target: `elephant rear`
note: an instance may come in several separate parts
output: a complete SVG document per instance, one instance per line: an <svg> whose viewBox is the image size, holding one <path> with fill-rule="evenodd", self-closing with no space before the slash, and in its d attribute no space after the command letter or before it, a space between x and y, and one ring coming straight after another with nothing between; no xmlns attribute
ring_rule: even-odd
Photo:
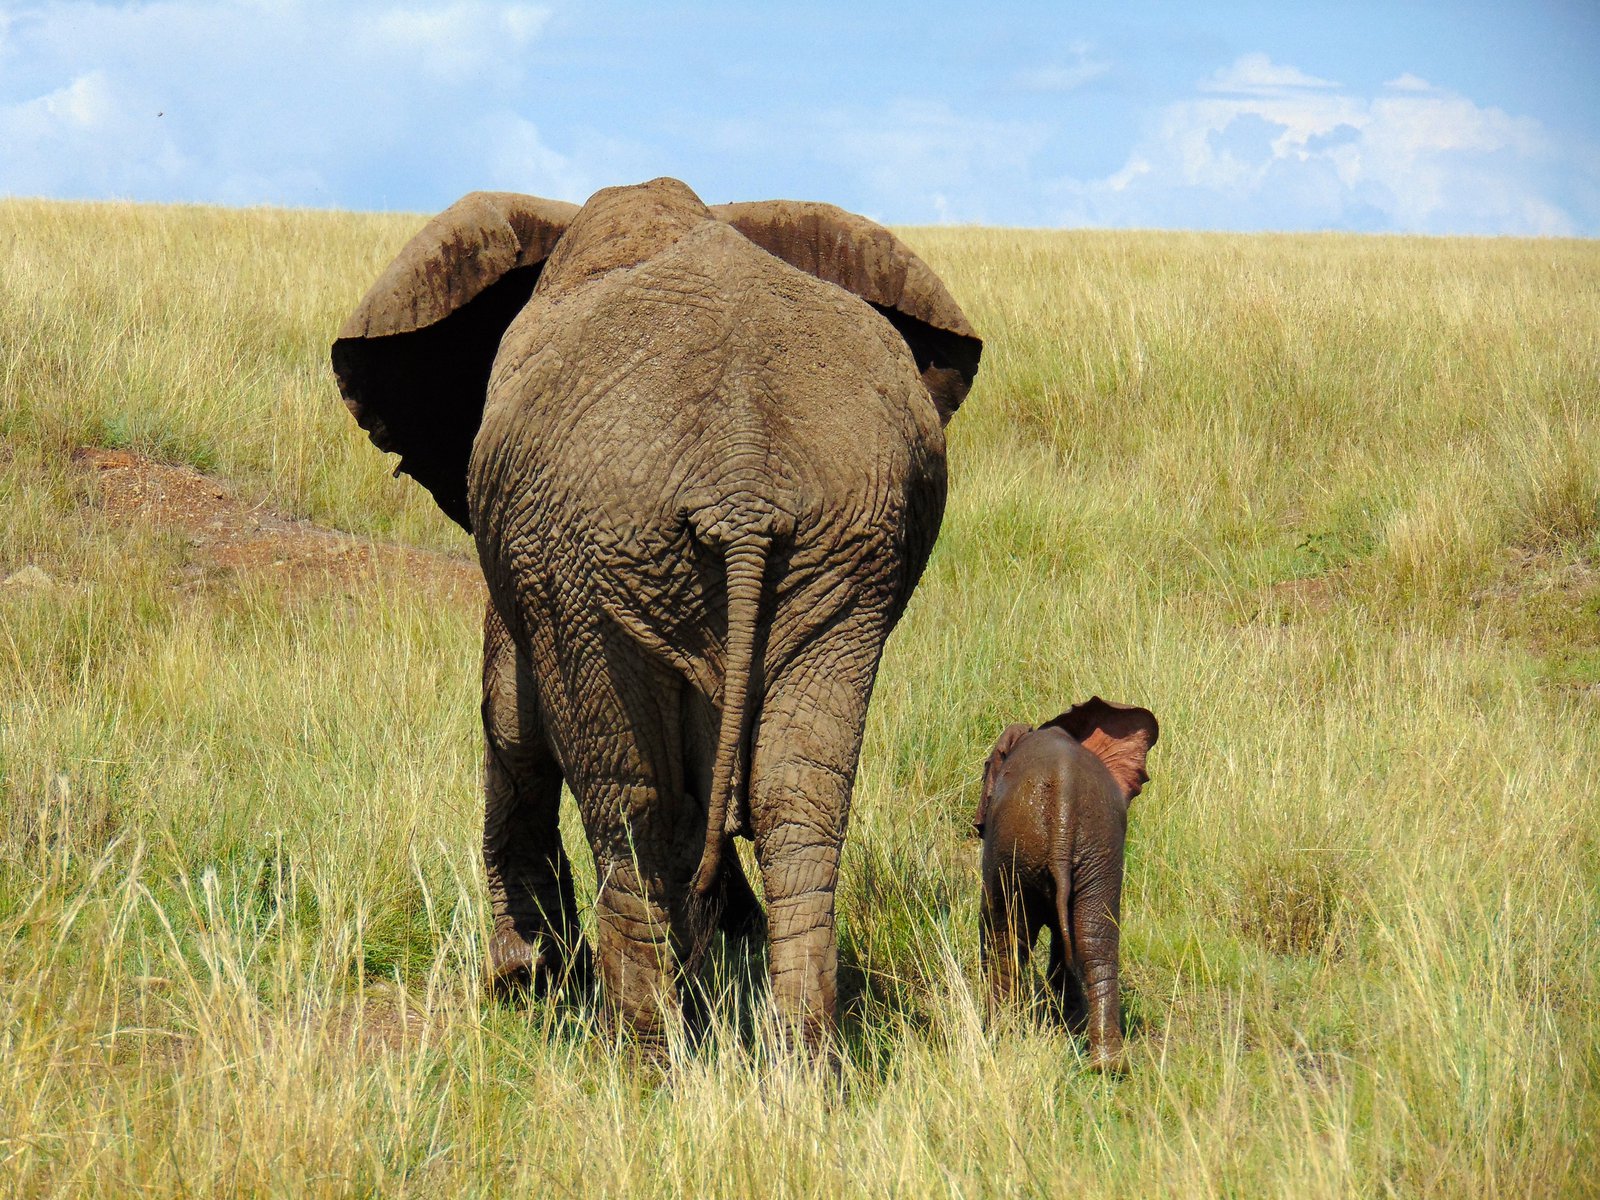
<svg viewBox="0 0 1600 1200"><path fill-rule="evenodd" d="M942 513L945 486L943 426L969 387L981 345L933 274L888 231L828 206L779 202L708 209L676 180L600 192L580 210L508 195L475 194L428 226L388 271L335 345L335 366L352 412L474 534L497 618L516 653L518 747L544 743L539 788L556 776L571 785L596 859L601 973L607 994L638 1027L652 1027L673 994L671 958L694 940L697 905L712 889L730 829L753 835L768 897L774 1001L814 1042L832 1025L834 1006L833 886L870 694L883 645L926 564ZM565 858L544 808L517 868L539 874ZM521 804L517 761L496 755L486 704L486 731L501 780L489 803ZM516 871L498 870L486 843L497 916L516 905ZM462 379L445 386L440 362L458 361ZM426 302L404 303L406 288L435 289ZM516 936L538 940L537 923Z"/></svg>
<svg viewBox="0 0 1600 1200"><path fill-rule="evenodd" d="M942 428L911 356L890 325L860 301L763 253L726 225L709 223L652 259L545 302L539 292L505 337L472 461L473 525L492 590L540 593L550 609L596 604L643 648L673 665L707 701L719 702L727 652L727 560L760 545L771 566L763 571L761 676L774 678L816 630L848 605L877 604L898 615L926 561L942 511L945 483Z"/></svg>

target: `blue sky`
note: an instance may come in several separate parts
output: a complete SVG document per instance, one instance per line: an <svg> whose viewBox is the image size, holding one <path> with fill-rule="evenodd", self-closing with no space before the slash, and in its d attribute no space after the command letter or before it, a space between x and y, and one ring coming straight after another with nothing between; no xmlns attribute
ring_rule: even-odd
<svg viewBox="0 0 1600 1200"><path fill-rule="evenodd" d="M1505 0L1501 3L984 3L572 3L244 0L29 4L0 1L0 194L435 211L474 187L503 188L580 201L597 188L671 173L712 202L780 196L827 200L892 223L1600 235L1600 0Z"/></svg>

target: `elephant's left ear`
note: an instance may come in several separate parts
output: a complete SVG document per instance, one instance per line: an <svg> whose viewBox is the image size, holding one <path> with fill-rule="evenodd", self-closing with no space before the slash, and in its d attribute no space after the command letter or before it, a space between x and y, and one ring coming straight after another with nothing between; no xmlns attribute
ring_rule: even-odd
<svg viewBox="0 0 1600 1200"><path fill-rule="evenodd" d="M780 200L713 206L710 212L767 252L812 275L842 287L868 302L895 327L907 344L943 422L947 422L966 397L978 368L983 345L957 304L932 270L893 233L872 221L828 204Z"/></svg>
<svg viewBox="0 0 1600 1200"><path fill-rule="evenodd" d="M1149 779L1146 767L1147 754L1159 737L1159 725L1154 714L1145 708L1108 702L1096 696L1081 704L1076 705L1041 727L1062 729L1100 759L1127 800L1136 796Z"/></svg>
<svg viewBox="0 0 1600 1200"><path fill-rule="evenodd" d="M428 222L389 265L346 322L332 348L332 364L346 405L377 447L401 455L398 470L416 477L453 520L470 530L465 478L472 444L482 418L491 367L506 327L528 301L546 261L578 209L575 205L512 193L474 192Z"/></svg>

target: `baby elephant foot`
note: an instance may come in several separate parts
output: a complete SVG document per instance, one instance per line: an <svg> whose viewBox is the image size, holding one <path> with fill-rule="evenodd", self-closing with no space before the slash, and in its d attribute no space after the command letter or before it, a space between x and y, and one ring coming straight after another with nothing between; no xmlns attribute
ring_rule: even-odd
<svg viewBox="0 0 1600 1200"><path fill-rule="evenodd" d="M1091 1044L1088 1065L1089 1070L1100 1074L1118 1077L1127 1075L1127 1057L1121 1037Z"/></svg>

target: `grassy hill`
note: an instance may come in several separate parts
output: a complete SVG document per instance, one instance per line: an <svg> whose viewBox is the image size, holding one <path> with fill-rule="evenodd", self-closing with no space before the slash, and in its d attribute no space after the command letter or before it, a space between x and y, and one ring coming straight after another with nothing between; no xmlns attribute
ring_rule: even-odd
<svg viewBox="0 0 1600 1200"><path fill-rule="evenodd" d="M413 565L468 554L467 541L363 438L336 398L326 348L346 312L419 221L412 217L2 202L0 213L0 579L35 566L0 589L0 1193L8 1195L1037 1195L1593 1195L1600 1106L1600 243L936 229L907 231L988 340L980 383L950 429L951 503L933 564L885 659L863 757L840 892L848 1051L842 1090L771 1054L755 991L733 987L718 1027L663 1068L599 1033L581 1005L496 1005L477 988L486 919L478 841L477 606ZM1025 1015L986 1029L976 994L977 843L967 835L983 756L1006 722L1044 719L1092 693L1153 708L1164 730L1132 817L1122 970L1133 1073L1115 1082L1087 1074L1072 1039ZM425 552L315 579L213 552L221 537L148 506L111 504L81 447L195 467L243 505Z"/></svg>

